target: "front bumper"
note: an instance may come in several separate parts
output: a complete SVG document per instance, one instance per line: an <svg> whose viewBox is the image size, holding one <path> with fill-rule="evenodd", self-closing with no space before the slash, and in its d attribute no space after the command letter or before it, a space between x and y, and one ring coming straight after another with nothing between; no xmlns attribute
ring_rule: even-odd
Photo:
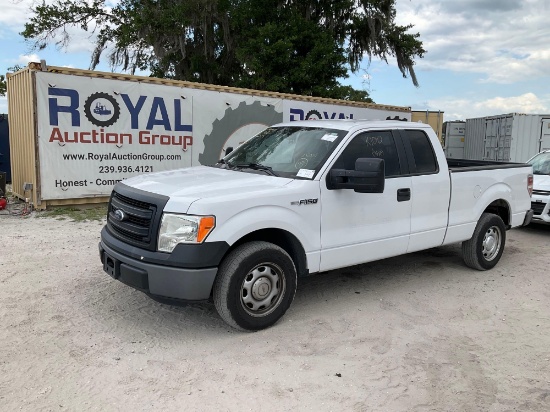
<svg viewBox="0 0 550 412"><path fill-rule="evenodd" d="M531 206L534 211L533 222L543 222L550 223L550 196L546 196L533 194L531 201Z"/></svg>
<svg viewBox="0 0 550 412"><path fill-rule="evenodd" d="M190 250L194 253L181 253L176 262L172 259L167 259L163 265L159 258L170 254L149 252L127 245L128 251L124 250L121 242L114 238L104 229L102 233L102 238L99 244L99 252L104 271L114 278L125 284L155 297L173 299L184 301L203 301L209 299L223 252L208 253L215 249L226 249L226 245L206 245L201 249L196 249L196 245ZM201 257L196 257L197 252Z"/></svg>
<svg viewBox="0 0 550 412"><path fill-rule="evenodd" d="M531 209L527 211L522 226L527 226L532 221L533 215L534 213L532 209Z"/></svg>

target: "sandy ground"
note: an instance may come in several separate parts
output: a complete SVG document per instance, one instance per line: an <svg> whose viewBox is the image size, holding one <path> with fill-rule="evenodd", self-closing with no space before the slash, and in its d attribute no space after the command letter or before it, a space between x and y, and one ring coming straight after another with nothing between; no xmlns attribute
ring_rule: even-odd
<svg viewBox="0 0 550 412"><path fill-rule="evenodd" d="M197 304L182 308L160 304L105 275L101 268L96 247L102 222L80 223L39 218L0 217L0 409L4 411L146 411L274 411L550 411L550 227L533 226L508 232L508 243L500 264L489 272L479 272L464 267L458 246L441 248L311 277L300 282L293 306L276 326L258 333L243 333L232 330L218 316L212 304Z"/></svg>

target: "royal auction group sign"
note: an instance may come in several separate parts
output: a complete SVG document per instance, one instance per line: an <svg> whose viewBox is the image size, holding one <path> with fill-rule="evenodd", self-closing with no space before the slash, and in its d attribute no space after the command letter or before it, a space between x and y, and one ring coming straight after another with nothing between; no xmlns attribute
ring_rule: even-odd
<svg viewBox="0 0 550 412"><path fill-rule="evenodd" d="M178 89L142 83L44 73L36 73L41 190L43 199L72 198L109 195L114 184L133 175L190 166L193 146L192 95L184 99Z"/></svg>

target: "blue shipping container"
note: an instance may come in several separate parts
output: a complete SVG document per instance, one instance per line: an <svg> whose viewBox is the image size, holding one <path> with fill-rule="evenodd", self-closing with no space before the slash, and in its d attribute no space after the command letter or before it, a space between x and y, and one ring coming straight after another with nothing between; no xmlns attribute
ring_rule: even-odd
<svg viewBox="0 0 550 412"><path fill-rule="evenodd" d="M9 137L8 114L0 114L0 172L6 172L6 181L11 183L11 173L10 152Z"/></svg>

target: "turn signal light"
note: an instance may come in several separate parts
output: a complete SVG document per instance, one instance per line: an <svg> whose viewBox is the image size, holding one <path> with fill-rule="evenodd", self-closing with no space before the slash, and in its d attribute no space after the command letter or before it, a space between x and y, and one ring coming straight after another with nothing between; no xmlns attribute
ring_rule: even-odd
<svg viewBox="0 0 550 412"><path fill-rule="evenodd" d="M197 243L201 243L215 226L215 218L212 216L208 216L206 217L202 217L200 220L197 236Z"/></svg>

